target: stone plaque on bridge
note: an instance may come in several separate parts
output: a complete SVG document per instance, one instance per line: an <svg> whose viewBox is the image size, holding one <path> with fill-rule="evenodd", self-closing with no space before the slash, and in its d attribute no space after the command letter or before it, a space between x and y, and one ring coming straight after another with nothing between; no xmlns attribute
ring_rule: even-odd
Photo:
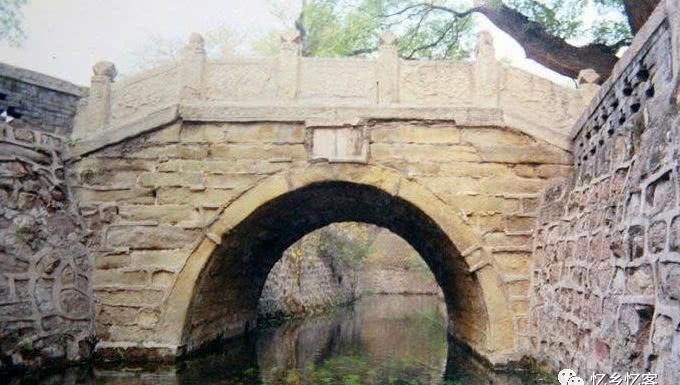
<svg viewBox="0 0 680 385"><path fill-rule="evenodd" d="M368 163L368 139L364 127L316 127L311 129L311 151L310 158L313 160L326 160L330 162L353 162Z"/></svg>

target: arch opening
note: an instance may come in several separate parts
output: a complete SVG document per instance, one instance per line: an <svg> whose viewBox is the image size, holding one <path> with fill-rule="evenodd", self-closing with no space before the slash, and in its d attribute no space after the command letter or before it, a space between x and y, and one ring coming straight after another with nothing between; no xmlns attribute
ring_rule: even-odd
<svg viewBox="0 0 680 385"><path fill-rule="evenodd" d="M220 243L211 254L196 283L184 323L181 343L185 352L195 350L208 342L241 334L252 328L256 323L258 302L269 273L286 249L308 233L332 223L343 222L362 222L385 228L407 241L425 261L443 292L451 330L457 338L478 350L484 350L489 326L489 318L481 287L475 274L469 272L467 265L453 242L436 222L418 207L403 198L392 195L375 186L342 181L324 181L312 183L285 193L262 204L223 236Z"/></svg>
<svg viewBox="0 0 680 385"><path fill-rule="evenodd" d="M309 233L286 250L270 272L261 295L258 307L258 324L269 325L286 319L325 313L340 306L349 308L361 301L375 301L374 297L399 302L391 297L430 296L430 301L443 303L443 294L432 273L420 255L405 240L386 229L365 223L353 222L341 222L331 224ZM411 308L403 298L404 310Z"/></svg>

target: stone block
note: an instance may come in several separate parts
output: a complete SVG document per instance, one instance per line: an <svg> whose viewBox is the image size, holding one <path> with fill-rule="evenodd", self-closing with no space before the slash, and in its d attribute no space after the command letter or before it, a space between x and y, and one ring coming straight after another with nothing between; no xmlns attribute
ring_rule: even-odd
<svg viewBox="0 0 680 385"><path fill-rule="evenodd" d="M375 143L370 146L370 156L372 161L381 162L388 159L402 159L408 162L421 162L425 161L448 162L454 162L458 161L467 162L477 162L481 160L474 147L458 145L445 146L441 146L426 144L395 144Z"/></svg>
<svg viewBox="0 0 680 385"><path fill-rule="evenodd" d="M137 315L135 322L137 326L142 329L148 329L152 330L156 325L159 321L160 317L157 311L146 309L142 309Z"/></svg>
<svg viewBox="0 0 680 385"><path fill-rule="evenodd" d="M5 315L9 316L13 318L30 318L33 312L33 308L31 302L17 302L15 303L0 304L0 311Z"/></svg>
<svg viewBox="0 0 680 385"><path fill-rule="evenodd" d="M258 160L265 160L285 158L295 160L303 160L307 159L307 151L303 144L267 144L263 145L253 144L215 144L210 146L210 153L212 158L219 159L241 160L245 159Z"/></svg>
<svg viewBox="0 0 680 385"><path fill-rule="evenodd" d="M504 146L513 145L524 146L533 144L535 141L530 137L522 133L508 129L486 128L462 128L462 141L476 146Z"/></svg>
<svg viewBox="0 0 680 385"><path fill-rule="evenodd" d="M416 125L391 125L389 126L377 126L371 129L371 141L378 143L405 143L428 144L456 144L460 143L461 134L460 129L454 126L436 126L424 127Z"/></svg>
<svg viewBox="0 0 680 385"><path fill-rule="evenodd" d="M126 158L137 159L152 159L156 160L163 159L194 159L198 160L207 158L209 154L209 149L207 144L169 144L171 145L145 147L135 151L126 154ZM116 152L117 156L120 152Z"/></svg>
<svg viewBox="0 0 680 385"><path fill-rule="evenodd" d="M669 303L680 304L680 264L676 263L661 263L657 266L659 270L658 274L660 278L660 290L658 294L665 301Z"/></svg>
<svg viewBox="0 0 680 385"><path fill-rule="evenodd" d="M654 286L654 274L651 265L645 265L647 264L636 267L631 267L626 270L627 277L626 282L627 292L633 295L641 295L650 296L654 294L655 287Z"/></svg>
<svg viewBox="0 0 680 385"><path fill-rule="evenodd" d="M667 231L666 222L662 221L658 221L651 224L648 231L648 236L649 248L651 253L658 253L664 250L665 248L667 236Z"/></svg>
<svg viewBox="0 0 680 385"><path fill-rule="evenodd" d="M188 253L185 251L169 250L140 250L138 251L132 251L129 257L130 261L130 265L141 269L156 268L167 269L175 272L181 268L188 257Z"/></svg>
<svg viewBox="0 0 680 385"><path fill-rule="evenodd" d="M186 205L126 205L118 207L118 213L121 219L128 221L156 221L162 224L177 224L200 223L201 218L199 212L193 207Z"/></svg>
<svg viewBox="0 0 680 385"><path fill-rule="evenodd" d="M644 245L644 241L645 235L643 227L639 225L635 225L628 228L627 238L628 252L628 256L630 260L634 260L640 258L644 255L645 250Z"/></svg>
<svg viewBox="0 0 680 385"><path fill-rule="evenodd" d="M113 226L108 231L106 237L108 246L115 248L120 247L124 248L127 247L134 249L178 249L191 247L198 239L198 231L169 226Z"/></svg>
<svg viewBox="0 0 680 385"><path fill-rule="evenodd" d="M495 201L500 204L501 199L485 196L489 199L482 203L483 199L475 197L481 191L481 185L480 180L469 177L422 177L417 179L432 190L436 194L447 200L455 199L460 195L470 195L475 196L460 202L468 206L470 211L475 211L475 203L486 204L493 203ZM474 202L475 199L479 202Z"/></svg>
<svg viewBox="0 0 680 385"><path fill-rule="evenodd" d="M101 189L81 187L74 187L73 190L77 198L82 202L90 202L94 203L101 202L111 202L137 204L153 204L155 201L154 193L153 189L139 188L119 188Z"/></svg>
<svg viewBox="0 0 680 385"><path fill-rule="evenodd" d="M670 173L666 173L650 184L646 189L646 203L645 208L646 214L652 215L658 212L668 210L676 206L677 199L675 189L675 185L670 177Z"/></svg>
<svg viewBox="0 0 680 385"><path fill-rule="evenodd" d="M145 137L145 142L149 143L160 144L176 143L180 141L180 135L181 123L175 123L166 126L156 131L152 132Z"/></svg>
<svg viewBox="0 0 680 385"><path fill-rule="evenodd" d="M151 282L153 286L158 287L167 287L171 286L174 281L175 274L169 271L160 270L162 271L156 271L152 273L152 280Z"/></svg>
<svg viewBox="0 0 680 385"><path fill-rule="evenodd" d="M158 204L163 205L185 205L195 207L202 207L217 208L225 206L234 198L238 195L238 191L233 190L217 189L207 188L203 190L196 190L186 187L181 188L175 187L163 187L158 190Z"/></svg>
<svg viewBox="0 0 680 385"><path fill-rule="evenodd" d="M146 286L149 282L149 274L145 271L127 271L115 269L109 269L105 270L95 270L93 276L93 283L95 287L122 286Z"/></svg>
<svg viewBox="0 0 680 385"><path fill-rule="evenodd" d="M483 237L485 244L490 247L524 247L528 248L532 245L532 240L531 236L527 235L509 235L503 232L488 232Z"/></svg>
<svg viewBox="0 0 680 385"><path fill-rule="evenodd" d="M533 145L522 146L500 145L496 146L482 145L477 146L481 159L486 162L510 163L517 164L540 164L542 163L560 165L568 165L572 163L571 156L565 151L544 145L537 144Z"/></svg>
<svg viewBox="0 0 680 385"><path fill-rule="evenodd" d="M364 127L315 127L311 129L311 149L310 153L311 159L324 160L331 162L357 162L364 163L368 161L368 149L369 143Z"/></svg>
<svg viewBox="0 0 680 385"><path fill-rule="evenodd" d="M204 160L170 160L158 165L158 171L163 172L177 172L181 171L188 172L203 172L209 174L271 174L283 169L284 165L277 163L272 163L266 160L249 159L237 160L212 160L206 159Z"/></svg>
<svg viewBox="0 0 680 385"><path fill-rule="evenodd" d="M265 177L265 175L239 174L217 174L213 175L208 175L204 176L204 184L207 188L222 189L227 189L241 191L253 186Z"/></svg>
<svg viewBox="0 0 680 385"><path fill-rule="evenodd" d="M86 317L90 314L90 310L92 305L91 299L83 293L74 289L65 289L60 292L60 299L61 307L68 316L73 317Z"/></svg>
<svg viewBox="0 0 680 385"><path fill-rule="evenodd" d="M107 325L134 325L139 309L138 307L120 306L98 305L96 320L99 323Z"/></svg>
<svg viewBox="0 0 680 385"><path fill-rule="evenodd" d="M230 124L226 126L225 135L226 141L233 143L256 143L260 144L264 143L285 144L303 144L305 141L305 128L301 125L270 123L258 123L256 124Z"/></svg>
<svg viewBox="0 0 680 385"><path fill-rule="evenodd" d="M99 255L95 257L95 268L104 270L109 269L115 269L127 266L130 261L130 255L122 253L121 254Z"/></svg>
<svg viewBox="0 0 680 385"><path fill-rule="evenodd" d="M139 176L138 183L141 187L153 188L164 187L182 187L201 186L204 182L204 176L200 173L144 173Z"/></svg>
<svg viewBox="0 0 680 385"><path fill-rule="evenodd" d="M158 306L162 302L164 292L160 290L138 289L134 289L99 289L95 290L95 296L103 305L120 306Z"/></svg>
<svg viewBox="0 0 680 385"><path fill-rule="evenodd" d="M680 216L673 218L670 226L669 233L669 247L670 251L680 252Z"/></svg>
<svg viewBox="0 0 680 385"><path fill-rule="evenodd" d="M524 252L494 252L493 255L495 262L503 273L515 275L529 275L529 265L531 258L530 253Z"/></svg>
<svg viewBox="0 0 680 385"><path fill-rule="evenodd" d="M507 232L512 233L532 232L536 223L536 218L529 216L505 216L504 221L504 227Z"/></svg>
<svg viewBox="0 0 680 385"><path fill-rule="evenodd" d="M489 177L495 177L505 175L509 175L513 173L513 169L509 165L493 163L485 163L459 162L454 161L450 162L436 162L437 168L432 176L454 176L478 178ZM427 163L419 162L416 166L421 167Z"/></svg>
<svg viewBox="0 0 680 385"><path fill-rule="evenodd" d="M496 177L492 177L481 179L481 187L482 191L489 195L514 194L537 194L542 190L545 185L545 181L540 179L532 179L509 176L500 176Z"/></svg>

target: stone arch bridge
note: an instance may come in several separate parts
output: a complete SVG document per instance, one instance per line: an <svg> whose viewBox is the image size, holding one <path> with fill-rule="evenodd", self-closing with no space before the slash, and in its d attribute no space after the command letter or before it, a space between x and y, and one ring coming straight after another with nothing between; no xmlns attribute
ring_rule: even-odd
<svg viewBox="0 0 680 385"><path fill-rule="evenodd" d="M215 339L237 335L253 326L259 294L269 271L285 248L307 233L332 222L359 221L387 227L412 244L430 266L445 294L452 329L457 337L492 362L501 363L516 358L526 340L532 233L538 204L537 198L548 178L571 173L569 130L597 88L592 77L583 76L577 89L567 88L496 61L490 35L482 33L476 51L476 60L469 62L399 60L392 35L383 35L379 52L374 59L301 58L297 34L283 35L281 52L277 58L207 60L201 37L193 34L180 61L114 83L115 67L106 61L95 65L89 94L79 105L70 157L73 191L92 234L95 263L96 329L102 351L125 349L131 354L173 356L190 352Z"/></svg>

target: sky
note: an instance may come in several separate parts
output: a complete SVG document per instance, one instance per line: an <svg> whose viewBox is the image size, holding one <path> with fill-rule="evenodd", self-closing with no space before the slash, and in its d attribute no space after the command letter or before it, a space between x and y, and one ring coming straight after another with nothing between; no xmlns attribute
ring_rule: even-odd
<svg viewBox="0 0 680 385"><path fill-rule="evenodd" d="M126 73L133 71L137 52L156 37L186 41L191 32L206 34L219 28L227 28L243 36L258 36L272 30L284 28L281 19L273 15L271 2L266 0L56 0L30 0L23 10L24 17L23 28L27 37L19 47L12 47L5 42L0 42L0 62L37 71L81 85L87 86L92 73L91 67L100 60L115 62L119 72ZM522 48L508 36L480 17L479 22L480 28L490 30L493 34L498 58L565 85L574 84L571 80L560 76L525 58ZM278 5L290 3L291 14L295 14L294 7L299 7L299 1L278 1Z"/></svg>

